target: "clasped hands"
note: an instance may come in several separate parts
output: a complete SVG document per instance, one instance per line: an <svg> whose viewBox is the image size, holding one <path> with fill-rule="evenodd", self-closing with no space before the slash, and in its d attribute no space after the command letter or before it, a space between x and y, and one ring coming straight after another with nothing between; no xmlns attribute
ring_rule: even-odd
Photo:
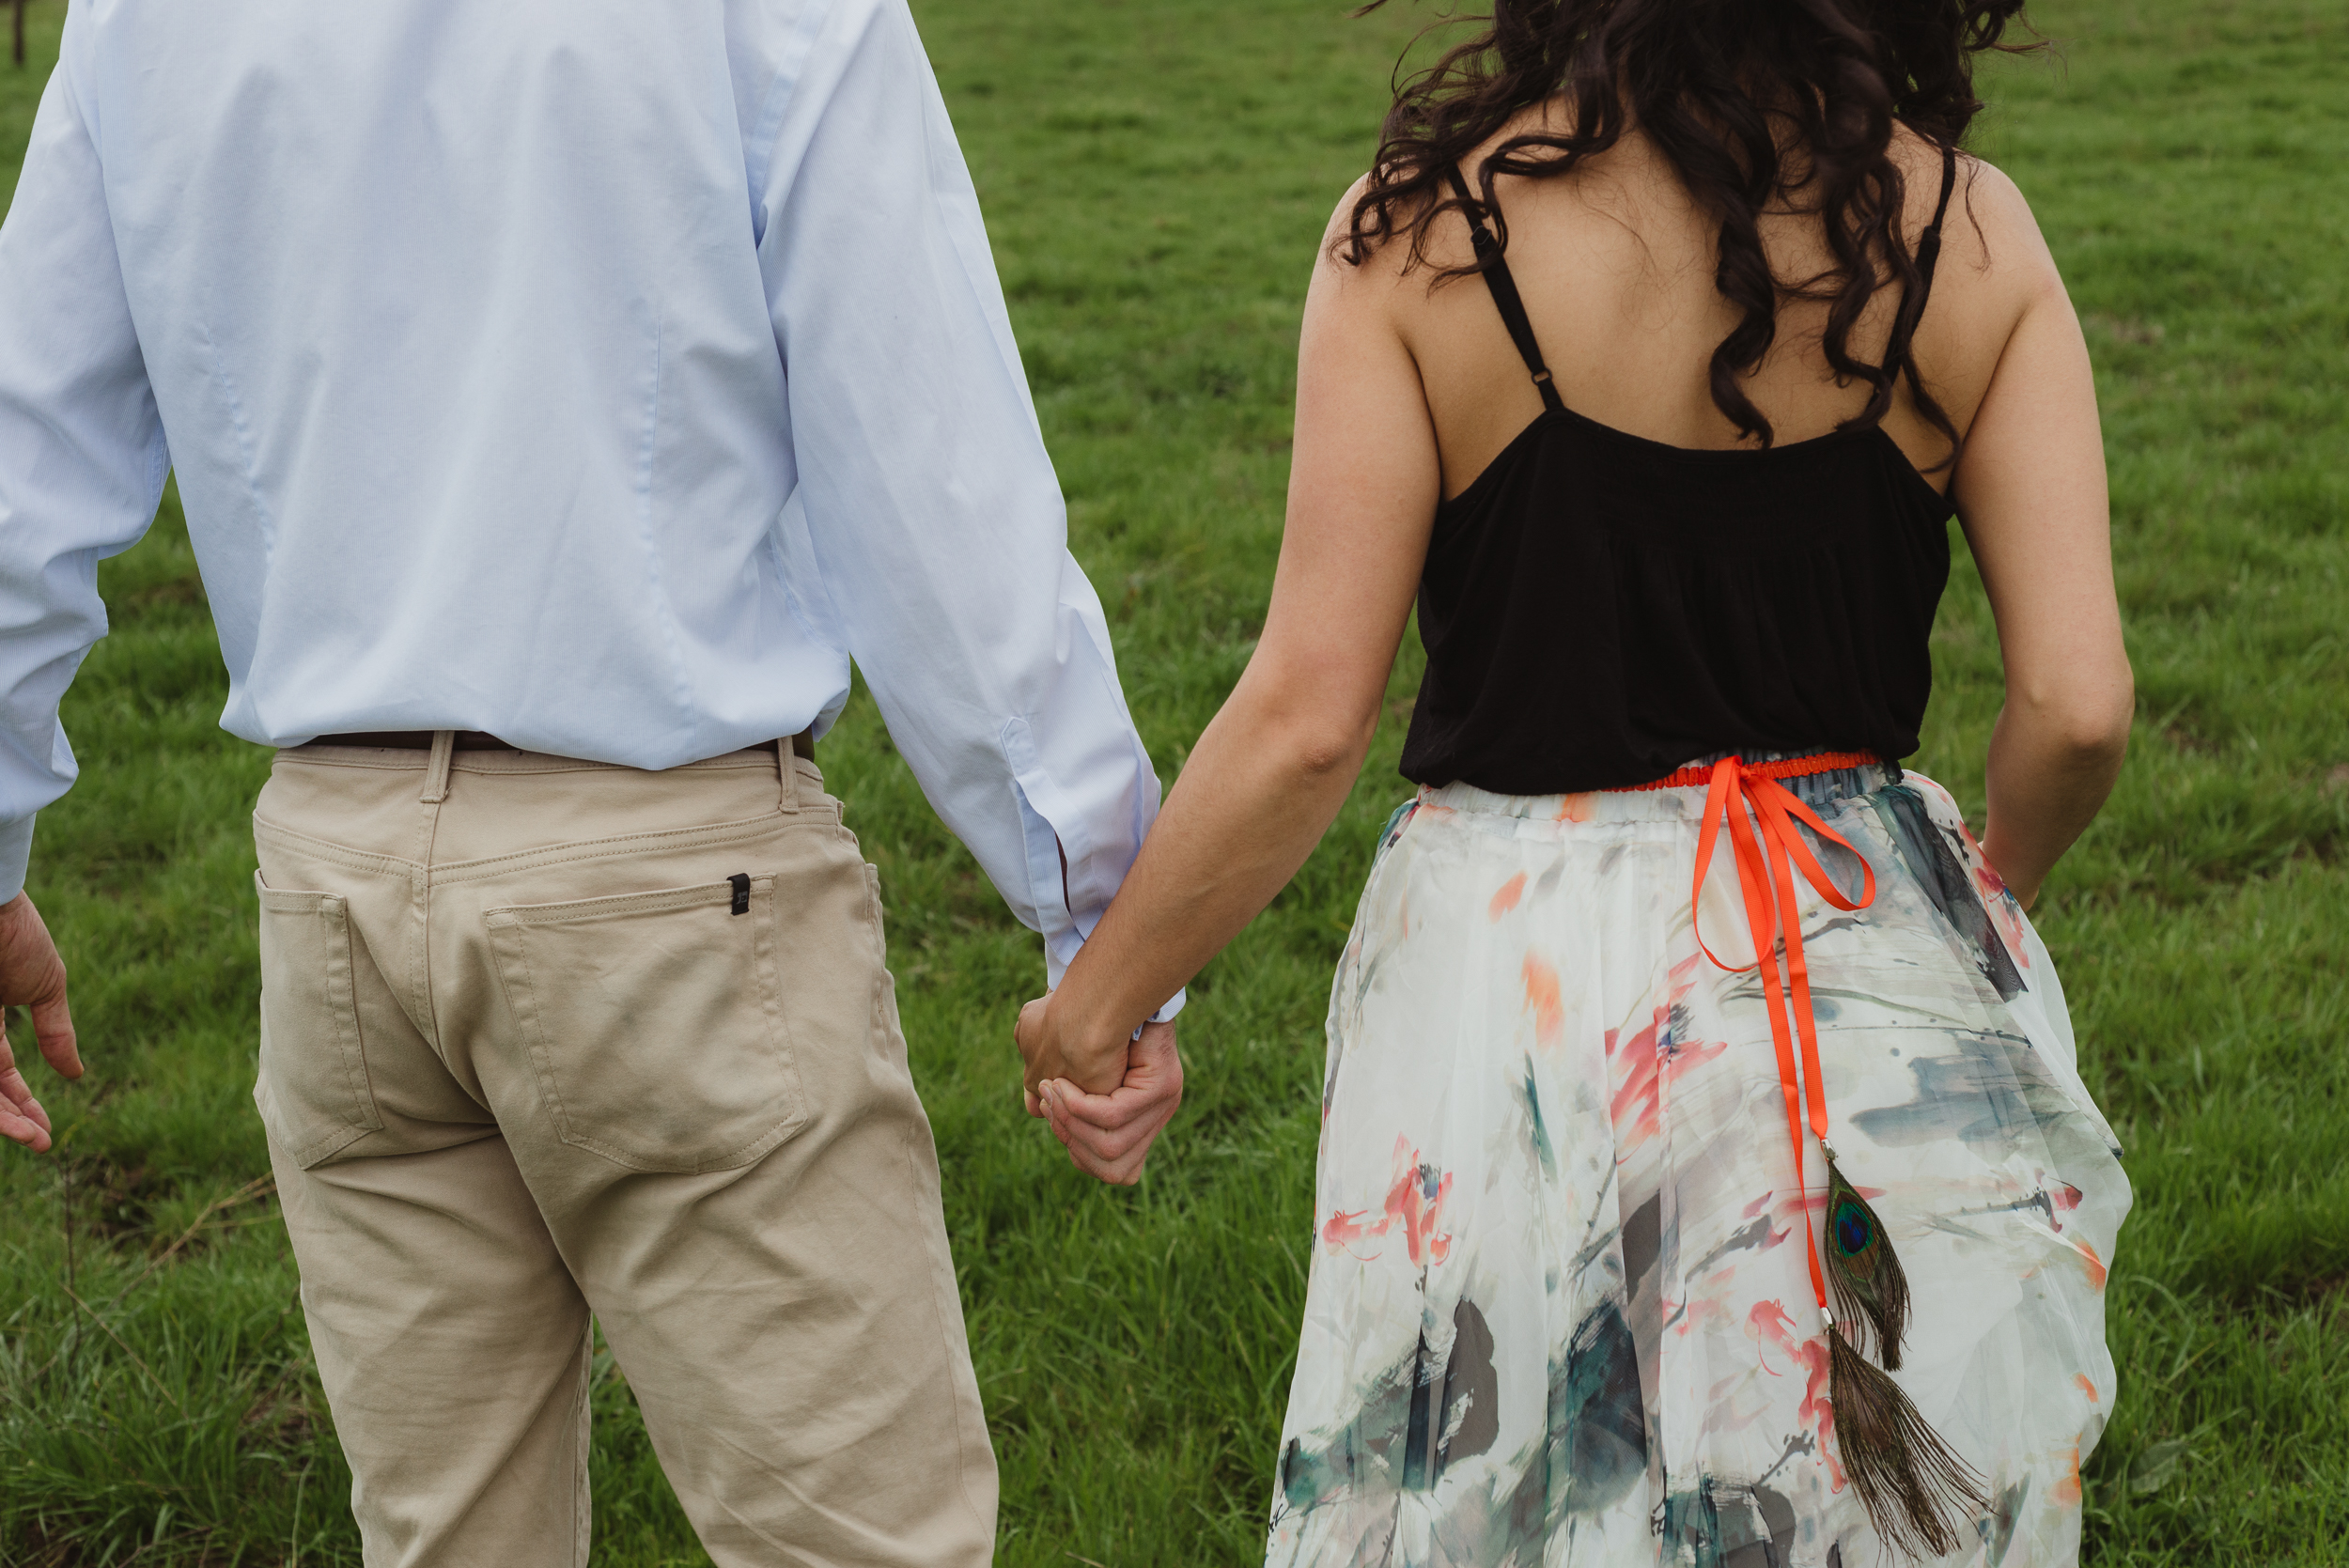
<svg viewBox="0 0 2349 1568"><path fill-rule="evenodd" d="M1053 1009L1054 993L1024 1005L1016 1027L1016 1039L1025 1063L1024 1102L1028 1115L1046 1120L1079 1169L1106 1182L1129 1186L1138 1183L1151 1144L1180 1105L1182 1071L1174 1022L1144 1024L1139 1034L1086 1029Z"/></svg>

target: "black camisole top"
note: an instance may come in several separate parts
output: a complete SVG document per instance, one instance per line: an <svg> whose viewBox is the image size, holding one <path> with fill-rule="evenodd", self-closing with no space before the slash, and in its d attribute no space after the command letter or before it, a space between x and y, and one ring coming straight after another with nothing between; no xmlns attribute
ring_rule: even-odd
<svg viewBox="0 0 2349 1568"><path fill-rule="evenodd" d="M1877 424L1780 446L1719 450L1679 448L1603 426L1567 408L1553 386L1515 285L1456 168L1453 172L1489 289L1542 396L1545 410L1436 519L1417 604L1427 665L1400 764L1406 778L1433 786L1459 781L1506 795L1573 792L1642 784L1716 753L1867 751L1893 763L1914 753L1932 684L1928 637L1950 567L1946 522L1954 512ZM1928 292L1955 170L1946 151L1939 206L1916 256ZM1890 368L1906 367L1906 331L1887 350Z"/></svg>

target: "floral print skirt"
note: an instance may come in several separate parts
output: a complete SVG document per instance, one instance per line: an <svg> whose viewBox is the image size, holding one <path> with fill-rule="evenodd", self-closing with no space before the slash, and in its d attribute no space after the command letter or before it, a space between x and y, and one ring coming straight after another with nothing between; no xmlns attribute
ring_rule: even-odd
<svg viewBox="0 0 2349 1568"><path fill-rule="evenodd" d="M1689 899L1703 788L1509 798L1460 784L1422 791L1389 825L1332 990L1310 1288L1273 1498L1268 1563L1329 1568L1872 1567L1906 1560L1882 1546L1838 1458L1824 1328L1809 1276L1802 1210L1823 1204L1825 1163L1809 1139L1797 1178L1759 970L1725 971L1700 952ZM1883 1219L1914 1300L1899 1383L1939 1434L1982 1474L1991 1504L1946 1563L2031 1568L2077 1560L2084 1460L2117 1391L2103 1328L2103 1288L2130 1196L2113 1134L2081 1085L2061 991L2047 953L1937 784L1864 767L1789 783L1872 865L1875 902L1850 914L1800 889L1831 1129L1843 1169ZM1726 964L1753 959L1735 871L1719 854L1701 897L1704 939ZM1861 879L1848 854L1828 846L1820 857L1855 897Z"/></svg>

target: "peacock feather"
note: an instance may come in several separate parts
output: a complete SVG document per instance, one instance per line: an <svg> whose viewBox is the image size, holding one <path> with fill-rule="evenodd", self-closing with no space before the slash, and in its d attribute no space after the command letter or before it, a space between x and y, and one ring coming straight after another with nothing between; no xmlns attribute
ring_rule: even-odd
<svg viewBox="0 0 2349 1568"><path fill-rule="evenodd" d="M1935 1432L1888 1373L1898 1368L1909 1305L1908 1283L1879 1216L1843 1173L1829 1150L1825 1254L1836 1316L1828 1332L1831 1349L1829 1391L1838 1450L1882 1540L1896 1551L1919 1560L1945 1556L1959 1549L1961 1523L1980 1516L1988 1504L1982 1477ZM1859 1349L1867 1330L1874 1331L1884 1371L1868 1363Z"/></svg>
<svg viewBox="0 0 2349 1568"><path fill-rule="evenodd" d="M1840 1320L1853 1331L1863 1319L1874 1331L1885 1369L1900 1369L1902 1343L1909 1309L1909 1287L1880 1218L1829 1157L1826 1251L1828 1280Z"/></svg>
<svg viewBox="0 0 2349 1568"><path fill-rule="evenodd" d="M1830 1359L1829 1393L1836 1444L1843 1465L1885 1545L1914 1560L1940 1559L1959 1550L1965 1540L1962 1528L1982 1518L1989 1505L1983 1477L1939 1436L1890 1375L1866 1361L1837 1327L1829 1327Z"/></svg>

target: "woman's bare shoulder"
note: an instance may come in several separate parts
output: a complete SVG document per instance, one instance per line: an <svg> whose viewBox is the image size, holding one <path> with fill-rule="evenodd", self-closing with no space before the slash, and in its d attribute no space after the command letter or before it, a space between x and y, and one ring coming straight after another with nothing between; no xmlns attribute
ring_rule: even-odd
<svg viewBox="0 0 2349 1568"><path fill-rule="evenodd" d="M1308 303L1309 310L1326 318L1335 316L1367 328L1374 320L1385 330L1406 335L1424 306L1433 282L1474 260L1465 222L1456 211L1440 213L1423 225L1420 216L1436 199L1428 195L1404 196L1388 205L1383 223L1376 210L1361 206L1372 188L1372 175L1366 174L1353 182L1338 202L1321 236Z"/></svg>
<svg viewBox="0 0 2349 1568"><path fill-rule="evenodd" d="M2030 204L2012 178L1987 160L1962 150L1955 157L1956 176L1941 234L1941 259L1936 281L1937 295L1945 284L2019 308L2061 285L2053 259ZM1931 220L1940 189L1941 152L1929 140L1903 128L1890 152L1902 166L1914 229L1920 232Z"/></svg>
<svg viewBox="0 0 2349 1568"><path fill-rule="evenodd" d="M2069 311L2062 283L2031 208L2011 177L1988 161L1963 151L1957 155L1955 181L1941 229L1941 248L1934 277L1930 305L1919 327L1918 354L1942 390L1942 399L1965 428L2015 334L2037 310ZM1941 156L1937 147L1905 131L1894 149L1909 192L1912 234L1922 235L1940 192Z"/></svg>
<svg viewBox="0 0 2349 1568"><path fill-rule="evenodd" d="M1427 195L1398 195L1386 206L1383 223L1377 210L1363 208L1363 200L1373 190L1373 174L1365 173L1348 187L1332 212L1322 238L1319 264L1392 286L1411 272L1432 266L1440 269L1456 264L1470 253L1466 228L1455 212L1441 214L1419 233L1421 214L1436 201Z"/></svg>
<svg viewBox="0 0 2349 1568"><path fill-rule="evenodd" d="M1358 205L1371 188L1372 175L1366 171L1350 184L1337 202L1325 227L1317 256L1317 267L1344 266L1350 270L1359 267L1358 247L1353 241Z"/></svg>

